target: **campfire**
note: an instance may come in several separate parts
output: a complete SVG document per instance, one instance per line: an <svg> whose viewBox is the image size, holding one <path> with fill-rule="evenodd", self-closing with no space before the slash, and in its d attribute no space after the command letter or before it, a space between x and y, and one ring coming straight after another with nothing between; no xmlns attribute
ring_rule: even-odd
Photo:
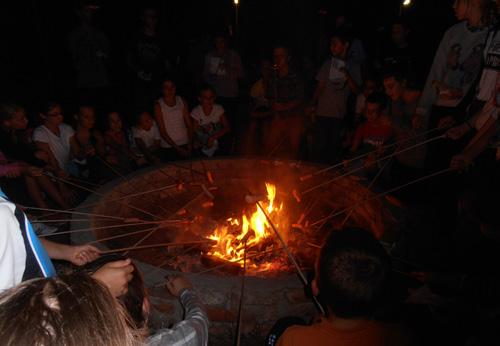
<svg viewBox="0 0 500 346"><path fill-rule="evenodd" d="M277 247L276 237L266 216L263 210L256 203L247 211L244 210L240 218L228 218L225 223L218 225L214 231L208 238L217 241L206 254L208 255L223 260L236 263L241 267L245 266L245 251L247 257L252 258L253 254L269 251ZM265 183L267 194L263 200L259 202L281 234L287 231L283 226L287 225L286 213L284 210L284 204L282 201L278 203L276 199L277 190L276 185L269 183ZM250 259L246 265L247 270L254 272L263 272L271 269L274 262L270 260L259 261L259 263L252 259Z"/></svg>

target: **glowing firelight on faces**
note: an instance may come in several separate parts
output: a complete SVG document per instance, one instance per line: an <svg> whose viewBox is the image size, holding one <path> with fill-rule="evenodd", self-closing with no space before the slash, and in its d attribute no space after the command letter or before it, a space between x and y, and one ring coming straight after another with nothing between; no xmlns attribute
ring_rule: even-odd
<svg viewBox="0 0 500 346"><path fill-rule="evenodd" d="M230 262L237 262L242 268L245 249L245 240L247 249L260 245L270 238L274 237L272 229L263 211L255 204L255 211L250 215L243 214L241 219L229 218L226 224L217 226L213 234L207 237L217 242L207 254ZM276 186L266 182L267 198L267 202L264 201L260 202L262 206L278 228L282 217L283 203L277 206L275 202L276 194ZM272 263L264 263L259 265L254 264L250 267L259 271L267 271L270 267ZM239 229L239 233L233 230Z"/></svg>

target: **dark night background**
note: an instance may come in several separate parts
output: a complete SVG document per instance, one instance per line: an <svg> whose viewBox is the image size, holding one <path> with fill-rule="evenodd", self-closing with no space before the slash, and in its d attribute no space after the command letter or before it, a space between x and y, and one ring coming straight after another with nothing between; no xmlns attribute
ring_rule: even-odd
<svg viewBox="0 0 500 346"><path fill-rule="evenodd" d="M1 101L19 102L29 107L40 100L55 99L70 103L74 84L74 73L68 47L68 35L78 24L74 0L32 0L28 1L2 2L1 19L2 26L1 33L2 48L0 53ZM293 48L295 56L308 57L316 69L320 61L317 45L320 34L331 28L335 15L344 13L353 20L358 37L362 38L369 55L374 53L374 47L387 33L387 29L399 13L399 0L366 1L360 0L337 1L315 0L241 0L239 7L239 34L233 45L239 50L247 70L262 56L268 54L273 42L284 42ZM160 16L160 31L172 59L185 60L189 45L195 40L211 34L227 31L227 26L234 24L234 6L232 0L132 1L103 0L95 2L100 5L96 23L107 34L112 48L111 70L114 87L120 90L125 79L126 69L125 60L128 43L132 35L139 28L141 11L144 7L156 7ZM445 29L454 22L451 0L413 0L412 6L404 11L404 18L410 23L412 44L417 48L423 65L428 66ZM319 15L320 9L325 9L328 15Z"/></svg>

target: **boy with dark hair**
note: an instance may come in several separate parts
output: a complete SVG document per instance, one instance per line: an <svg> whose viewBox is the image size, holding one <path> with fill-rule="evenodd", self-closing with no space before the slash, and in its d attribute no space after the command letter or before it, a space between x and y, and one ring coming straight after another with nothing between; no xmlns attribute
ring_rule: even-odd
<svg viewBox="0 0 500 346"><path fill-rule="evenodd" d="M409 343L398 329L373 320L373 315L382 304L391 269L389 257L381 245L370 232L359 229L346 229L339 231L333 231L324 243L316 265L317 275L312 284L314 294L319 295L328 311L327 316L318 323L308 326L295 326L288 328L278 341L278 346L299 345L338 345L342 346L351 345L404 345Z"/></svg>
<svg viewBox="0 0 500 346"><path fill-rule="evenodd" d="M383 114L384 108L385 110L387 100L384 94L379 92L375 92L367 97L365 111L366 122L358 126L355 133L353 144L351 148L351 152L354 153L358 151L362 145L367 145L371 149L382 146L385 143L392 138L393 134L389 119Z"/></svg>

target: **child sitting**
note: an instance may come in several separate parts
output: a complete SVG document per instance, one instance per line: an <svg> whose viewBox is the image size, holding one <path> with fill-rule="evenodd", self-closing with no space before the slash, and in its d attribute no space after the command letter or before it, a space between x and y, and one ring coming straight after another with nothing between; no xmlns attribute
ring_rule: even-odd
<svg viewBox="0 0 500 346"><path fill-rule="evenodd" d="M393 137L393 133L389 119L383 114L386 99L384 95L380 93L374 93L367 97L365 111L366 122L358 126L356 130L354 140L351 149L351 153L356 153L361 148L367 151L380 147Z"/></svg>
<svg viewBox="0 0 500 346"><path fill-rule="evenodd" d="M200 105L194 108L190 115L194 119L193 123L196 136L202 152L208 157L212 157L219 148L219 142L223 136L230 132L229 124L226 118L224 108L216 103L215 105L216 94L213 88L207 85L201 88L199 97Z"/></svg>
<svg viewBox="0 0 500 346"><path fill-rule="evenodd" d="M110 112L107 117L107 129L104 136L105 150L106 155L105 157L105 161L117 169L117 173L124 174L131 172L134 164L140 166L144 164L145 160L130 149L126 134L123 129L123 123L120 114L117 112Z"/></svg>
<svg viewBox="0 0 500 346"><path fill-rule="evenodd" d="M400 328L374 320L375 313L383 306L384 294L387 289L391 270L389 257L382 246L371 233L360 229L347 229L338 231L332 231L323 246L316 265L316 277L312 284L313 293L319 297L327 311L327 316L322 318L319 322L308 326L293 326L288 328L278 341L278 346L301 345L312 345L316 346L329 345L347 346L362 345L380 346L385 345L406 345L410 344L408 336L404 334Z"/></svg>
<svg viewBox="0 0 500 346"><path fill-rule="evenodd" d="M380 93L374 93L367 97L365 111L366 122L358 126L355 133L353 143L351 149L352 154L359 152L368 152L373 151L376 149L381 149L389 140L393 138L393 130L390 121L383 113L386 99L384 94ZM384 152L379 150L377 153L368 154L364 162L365 169L368 174L373 173L377 166L376 164L377 156Z"/></svg>
<svg viewBox="0 0 500 346"><path fill-rule="evenodd" d="M159 164L160 160L157 153L160 148L161 138L157 125L149 112L145 111L138 116L136 124L132 129L132 134L133 140L132 147L137 150L152 164Z"/></svg>

